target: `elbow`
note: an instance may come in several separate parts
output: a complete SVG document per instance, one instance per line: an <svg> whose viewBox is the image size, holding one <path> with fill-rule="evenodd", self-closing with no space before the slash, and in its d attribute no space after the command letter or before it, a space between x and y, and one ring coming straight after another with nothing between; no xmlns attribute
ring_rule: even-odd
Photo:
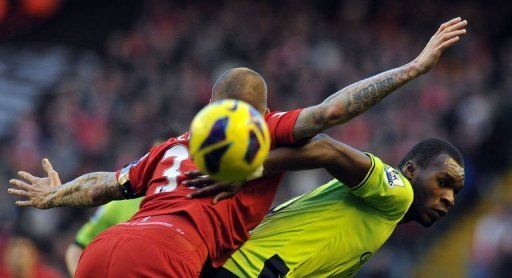
<svg viewBox="0 0 512 278"><path fill-rule="evenodd" d="M121 193L119 189L118 183L114 173L96 173L89 177L89 180L87 186L86 194L83 201L84 206L97 206L102 205L111 201L117 198Z"/></svg>
<svg viewBox="0 0 512 278"><path fill-rule="evenodd" d="M88 203L87 201L89 207L103 205L105 202L106 204L106 199L104 195L105 190L103 190L97 186L94 186L88 190L87 195Z"/></svg>
<svg viewBox="0 0 512 278"><path fill-rule="evenodd" d="M312 138L312 142L313 140L316 144L323 145L328 145L330 140L332 140L332 138L326 134L321 133Z"/></svg>
<svg viewBox="0 0 512 278"><path fill-rule="evenodd" d="M339 142L338 142L329 136L325 134L319 134L313 139L315 142L314 147L320 150L318 153L322 162L323 166L326 167L334 163L336 160L340 152Z"/></svg>
<svg viewBox="0 0 512 278"><path fill-rule="evenodd" d="M346 122L350 119L350 115L348 115L348 111L347 110L343 105L342 103L330 103L328 107L326 108L324 113L324 117L323 117L326 122L327 125L332 126L339 124L345 123Z"/></svg>

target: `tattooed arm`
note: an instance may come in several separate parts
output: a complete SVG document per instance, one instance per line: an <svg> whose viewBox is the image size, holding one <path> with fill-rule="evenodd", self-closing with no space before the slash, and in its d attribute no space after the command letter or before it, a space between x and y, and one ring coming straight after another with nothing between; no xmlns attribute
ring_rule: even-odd
<svg viewBox="0 0 512 278"><path fill-rule="evenodd" d="M316 106L308 107L301 111L294 128L294 138L298 140L311 137L326 129L346 122L364 112L377 103L392 92L416 77L429 71L437 62L442 53L449 47L456 43L462 35L466 34L466 29L467 21L460 18L455 18L441 25L437 32L434 34L418 57L411 62L401 67L390 70L355 83L335 93Z"/></svg>
<svg viewBox="0 0 512 278"><path fill-rule="evenodd" d="M95 172L80 176L74 180L57 187L53 190L52 190L48 200L49 207L69 206L80 207L88 207L99 206L114 200L124 199L122 193L114 172Z"/></svg>
<svg viewBox="0 0 512 278"><path fill-rule="evenodd" d="M398 88L419 75L419 71L413 62L406 65L377 75L358 82L343 89L330 96L321 103L315 106L305 108L300 114L294 127L294 137L296 140L311 137L331 127L344 123L361 114L380 101L385 97Z"/></svg>
<svg viewBox="0 0 512 278"><path fill-rule="evenodd" d="M9 188L7 193L27 199L16 201L16 206L30 206L42 209L64 206L83 207L89 207L98 206L114 200L123 199L123 196L114 172L96 172L83 175L70 182L61 185L57 172L53 169L50 163L47 159L43 159L43 168L47 173L49 177L36 177L26 172L21 171L17 174L24 180L18 179L11 179L9 183L17 188Z"/></svg>

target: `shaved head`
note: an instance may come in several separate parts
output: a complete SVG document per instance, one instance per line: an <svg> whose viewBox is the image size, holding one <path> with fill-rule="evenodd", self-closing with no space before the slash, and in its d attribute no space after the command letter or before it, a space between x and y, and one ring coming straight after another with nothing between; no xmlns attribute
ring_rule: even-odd
<svg viewBox="0 0 512 278"><path fill-rule="evenodd" d="M267 108L267 87L263 78L256 72L248 68L234 68L225 72L218 78L213 87L212 94L212 101L229 98L232 99L236 99L244 101L250 104L263 114Z"/></svg>

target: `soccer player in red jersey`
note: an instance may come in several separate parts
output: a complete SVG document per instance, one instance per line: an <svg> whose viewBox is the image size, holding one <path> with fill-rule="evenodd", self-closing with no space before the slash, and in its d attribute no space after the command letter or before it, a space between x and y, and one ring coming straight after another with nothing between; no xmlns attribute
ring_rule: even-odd
<svg viewBox="0 0 512 278"><path fill-rule="evenodd" d="M25 172L18 172L22 180L14 179L9 182L18 188L9 188L8 193L28 199L15 202L19 206L32 206L43 209L61 206L73 206L84 207L97 206L111 201L145 195L140 210L130 221L113 227L100 234L84 251L76 273L76 277L197 277L208 256L214 266L220 266L232 252L248 239L248 231L261 222L271 204L281 177L268 177L252 181L233 197L213 206L211 198L191 199L185 197L192 191L183 183L186 178L185 172L197 169L189 157L188 146L188 132L151 149L147 155L116 172L98 172L87 174L62 185L55 186L54 172L48 160L43 160L43 167L50 177L40 178ZM247 102L264 114L271 133L273 148L313 136L325 129L343 123L364 112L390 93L409 81L429 71L435 64L444 50L458 41L465 32L466 21L455 18L440 27L417 58L405 65L355 83L337 92L316 106L279 113L269 113L267 107L267 87L262 77L254 71L244 68L233 69L223 74L214 85L212 100L231 98L239 99Z"/></svg>

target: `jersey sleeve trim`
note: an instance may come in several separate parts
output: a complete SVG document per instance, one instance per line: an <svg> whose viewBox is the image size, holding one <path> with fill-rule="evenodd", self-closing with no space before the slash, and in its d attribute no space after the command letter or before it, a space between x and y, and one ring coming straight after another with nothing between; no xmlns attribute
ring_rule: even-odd
<svg viewBox="0 0 512 278"><path fill-rule="evenodd" d="M81 242L77 239L75 239L74 244L82 248L83 249L85 249L87 245L88 244L85 244Z"/></svg>
<svg viewBox="0 0 512 278"><path fill-rule="evenodd" d="M296 142L294 135L294 128L301 111L304 109L300 108L285 112L272 112L264 116L268 125L272 140L272 149L276 147L281 145L292 144Z"/></svg>
<svg viewBox="0 0 512 278"><path fill-rule="evenodd" d="M296 141L294 135L294 128L301 111L303 110L303 108L300 108L290 111L292 115L292 116L290 119L291 127L291 131L289 135L289 139L288 139L290 143L296 143Z"/></svg>
<svg viewBox="0 0 512 278"><path fill-rule="evenodd" d="M122 194L124 199L132 199L137 197L137 196L130 182L129 175L131 163L122 169L116 172L117 179L119 188Z"/></svg>
<svg viewBox="0 0 512 278"><path fill-rule="evenodd" d="M122 194L124 199L131 199L136 198L138 197L134 191L129 180L128 180L123 183L124 184L119 184L119 188Z"/></svg>
<svg viewBox="0 0 512 278"><path fill-rule="evenodd" d="M371 166L364 178L358 185L350 189L353 191L358 189L364 185L368 180L372 174L375 168L375 164L376 164L373 156L368 154L369 153L365 153L371 160Z"/></svg>

